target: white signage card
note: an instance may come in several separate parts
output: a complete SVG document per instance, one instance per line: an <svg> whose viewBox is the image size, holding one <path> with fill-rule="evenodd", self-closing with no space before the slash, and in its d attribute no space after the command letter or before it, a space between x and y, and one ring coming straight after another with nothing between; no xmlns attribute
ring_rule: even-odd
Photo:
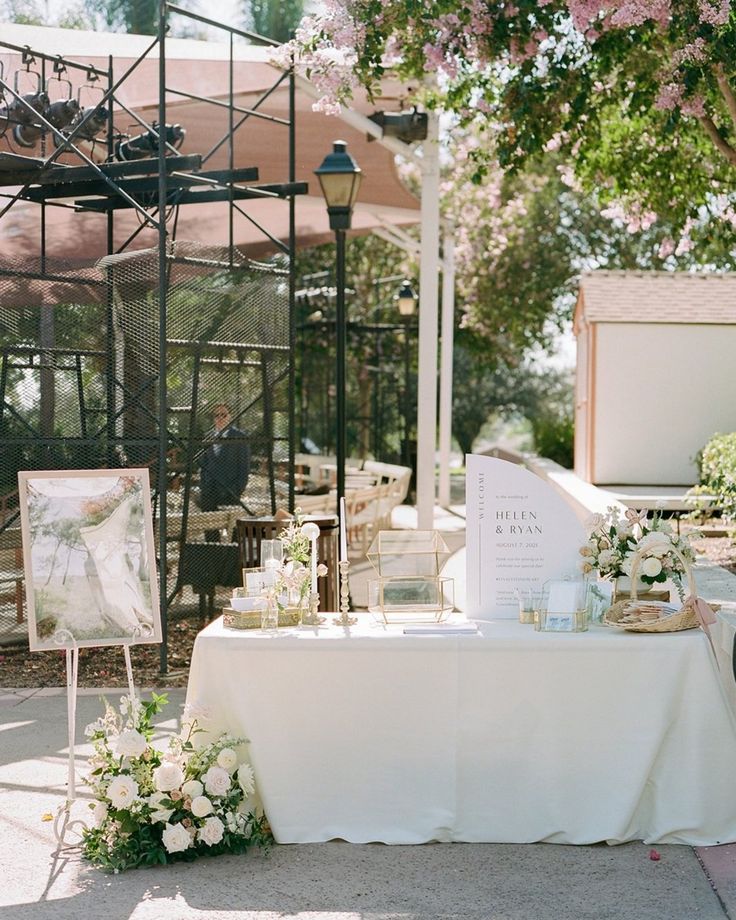
<svg viewBox="0 0 736 920"><path fill-rule="evenodd" d="M546 581L579 572L579 549L586 540L585 529L570 506L550 484L521 466L503 460L469 454L466 459L466 488L467 530L466 559L467 615L474 619L516 618L518 614L517 590L539 591Z"/></svg>
<svg viewBox="0 0 736 920"><path fill-rule="evenodd" d="M577 608L577 584L568 582L557 582L550 585L547 607L548 611L556 613L574 613Z"/></svg>

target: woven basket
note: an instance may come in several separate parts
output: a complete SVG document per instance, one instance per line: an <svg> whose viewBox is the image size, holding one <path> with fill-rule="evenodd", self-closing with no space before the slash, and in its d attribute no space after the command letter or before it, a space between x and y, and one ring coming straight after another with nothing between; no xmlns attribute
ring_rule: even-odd
<svg viewBox="0 0 736 920"><path fill-rule="evenodd" d="M678 631L699 627L699 621L692 605L686 604L678 611L670 616L658 621L643 623L621 623L626 608L637 601L636 586L636 578L640 564L646 553L640 549L633 555L631 571L631 597L617 602L604 614L603 624L628 631L657 633ZM673 546L670 553L678 558L682 564L687 578L690 597L696 597L696 587L692 568L682 553Z"/></svg>

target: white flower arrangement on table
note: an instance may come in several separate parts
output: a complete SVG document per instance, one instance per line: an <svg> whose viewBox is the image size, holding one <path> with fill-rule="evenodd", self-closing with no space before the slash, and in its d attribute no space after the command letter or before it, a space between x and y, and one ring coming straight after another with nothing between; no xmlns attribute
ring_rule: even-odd
<svg viewBox="0 0 736 920"><path fill-rule="evenodd" d="M298 507L294 518L278 537L282 540L284 561L277 571L277 577L273 589L273 593L279 607L292 606L302 607L306 606L311 586L311 543L309 537L303 532L304 522ZM317 577L324 577L328 571L327 565L319 563L316 568Z"/></svg>
<svg viewBox="0 0 736 920"><path fill-rule="evenodd" d="M673 580L681 599L684 595L682 580L685 573L681 560L674 554L673 549L679 550L687 562L693 562L695 557L687 536L675 534L671 525L658 514L648 520L646 511L639 512L629 509L622 517L615 506L610 506L605 514L593 514L586 523L586 528L589 532L589 540L580 549L582 572L587 574L597 571L601 578L614 579L623 575L630 575L634 555L637 551L644 550L642 560L638 570L640 579L647 585Z"/></svg>
<svg viewBox="0 0 736 920"><path fill-rule="evenodd" d="M171 738L165 751L157 750L151 743L153 718L167 702L166 696L152 693L150 702L122 696L119 713L107 702L104 715L85 730L95 749L89 761L91 772L87 782L97 799L91 806L96 825L83 831L83 855L97 866L116 872L135 867L169 863L178 859L191 860L202 854L243 853L252 845L268 846L271 840L265 818L248 809L248 802L255 789L253 772L249 764L241 760L236 749L244 740L225 735L198 749L191 740L199 731L196 718L185 711L183 734Z"/></svg>

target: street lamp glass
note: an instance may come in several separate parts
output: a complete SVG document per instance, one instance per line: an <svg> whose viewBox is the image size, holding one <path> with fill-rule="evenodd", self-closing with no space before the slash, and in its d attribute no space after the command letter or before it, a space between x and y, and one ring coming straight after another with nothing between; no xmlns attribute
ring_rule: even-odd
<svg viewBox="0 0 736 920"><path fill-rule="evenodd" d="M362 177L362 171L353 158L346 151L347 144L343 141L334 141L333 152L327 155L321 165L315 171L320 183L325 200L328 208L345 208L352 211L358 192Z"/></svg>
<svg viewBox="0 0 736 920"><path fill-rule="evenodd" d="M397 298L399 312L401 316L408 317L414 315L416 304L416 296L408 281L405 280L402 285L398 293Z"/></svg>

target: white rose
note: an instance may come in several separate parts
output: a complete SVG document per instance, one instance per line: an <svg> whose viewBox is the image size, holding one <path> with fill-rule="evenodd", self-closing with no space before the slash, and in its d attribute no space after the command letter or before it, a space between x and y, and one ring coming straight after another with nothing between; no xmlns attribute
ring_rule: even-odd
<svg viewBox="0 0 736 920"><path fill-rule="evenodd" d="M137 782L131 777L127 775L120 775L113 778L108 787L107 792L107 796L115 809L127 809L132 801L138 797L139 788Z"/></svg>
<svg viewBox="0 0 736 920"><path fill-rule="evenodd" d="M146 738L136 730L130 729L120 733L117 738L115 749L118 756L127 757L140 757L146 749L147 745Z"/></svg>
<svg viewBox="0 0 736 920"><path fill-rule="evenodd" d="M657 531L653 531L645 535L639 542L638 548L646 550L648 554L661 557L671 551L672 545L671 541L668 535Z"/></svg>
<svg viewBox="0 0 736 920"><path fill-rule="evenodd" d="M255 791L255 784L253 771L251 767L248 763L242 763L238 770L237 776L238 782L245 796L249 796Z"/></svg>
<svg viewBox="0 0 736 920"><path fill-rule="evenodd" d="M181 824L171 825L167 824L162 833L162 841L168 853L174 853L181 852L189 848L192 842L192 838L186 828Z"/></svg>
<svg viewBox="0 0 736 920"><path fill-rule="evenodd" d="M214 816L206 819L202 828L200 828L197 835L199 839L208 846L212 846L218 843L222 840L224 831L224 824L218 817Z"/></svg>
<svg viewBox="0 0 736 920"><path fill-rule="evenodd" d="M605 549L600 552L598 559L598 565L600 569L604 569L610 566L614 559L614 552L610 549Z"/></svg>
<svg viewBox="0 0 736 920"><path fill-rule="evenodd" d="M174 813L174 809L164 808L161 804L163 799L168 799L167 795L161 792L154 792L148 799L148 804L151 809L150 816L150 820L154 823L160 822L166 824Z"/></svg>
<svg viewBox="0 0 736 920"><path fill-rule="evenodd" d="M202 777L206 792L215 796L223 796L231 787L231 778L228 772L222 768L217 766L211 766L208 770Z"/></svg>
<svg viewBox="0 0 736 920"><path fill-rule="evenodd" d="M217 764L230 773L232 773L237 765L238 758L236 752L231 748L223 748L219 753L217 757Z"/></svg>
<svg viewBox="0 0 736 920"><path fill-rule="evenodd" d="M599 528L603 524L605 519L603 515L599 513L594 513L589 517L585 523L585 526L588 531L591 532Z"/></svg>
<svg viewBox="0 0 736 920"><path fill-rule="evenodd" d="M182 785L181 789L183 794L192 798L193 799L203 794L204 788L202 783L197 780L189 780Z"/></svg>
<svg viewBox="0 0 736 920"><path fill-rule="evenodd" d="M641 567L642 574L653 579L660 574L662 570L662 565L660 560L655 557L649 557L643 560Z"/></svg>
<svg viewBox="0 0 736 920"><path fill-rule="evenodd" d="M205 796L201 795L192 799L191 808L191 812L197 817L204 817L213 811L213 806L211 800Z"/></svg>
<svg viewBox="0 0 736 920"><path fill-rule="evenodd" d="M93 818L96 826L100 827L108 816L108 807L106 803L98 800L95 804L92 810Z"/></svg>
<svg viewBox="0 0 736 920"><path fill-rule="evenodd" d="M156 788L160 791L165 792L180 788L184 780L184 775L180 765L173 763L163 763L153 771L153 778Z"/></svg>

